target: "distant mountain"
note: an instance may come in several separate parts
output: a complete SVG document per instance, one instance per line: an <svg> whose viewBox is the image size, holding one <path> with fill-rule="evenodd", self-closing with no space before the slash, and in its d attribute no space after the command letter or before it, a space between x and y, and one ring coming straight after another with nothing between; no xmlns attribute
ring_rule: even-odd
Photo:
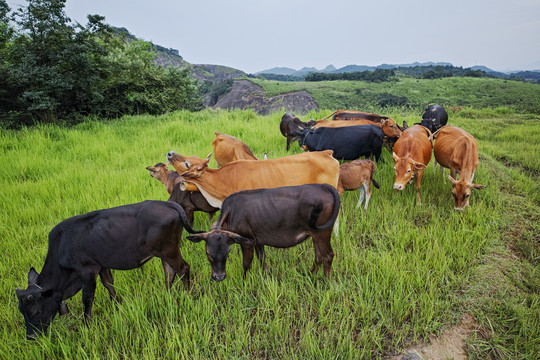
<svg viewBox="0 0 540 360"><path fill-rule="evenodd" d="M323 69L320 70L313 67L305 67L299 70L286 67L277 67L261 71L255 73L255 75L264 74L289 75L298 77L307 75L311 73L341 73L354 72L373 71L378 68L385 69L393 69L401 67L430 66L447 66L452 64L444 62L432 62L420 63L416 62L411 64L383 64L378 66L356 65L348 65L341 68L337 69L332 65L329 65Z"/></svg>
<svg viewBox="0 0 540 360"><path fill-rule="evenodd" d="M255 75L262 74L267 74L286 75L291 75L297 72L297 70L291 68L283 67L277 67L265 70L255 73Z"/></svg>

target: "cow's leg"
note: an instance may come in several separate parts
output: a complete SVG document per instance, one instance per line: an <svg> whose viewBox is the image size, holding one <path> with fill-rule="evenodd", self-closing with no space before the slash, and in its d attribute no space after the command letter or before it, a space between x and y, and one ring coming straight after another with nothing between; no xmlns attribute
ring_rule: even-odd
<svg viewBox="0 0 540 360"><path fill-rule="evenodd" d="M165 281L166 289L170 290L176 274L178 275L182 280L187 287L189 285L190 271L190 266L182 257L178 247L178 241L173 241L170 245L165 247L158 255L161 258L164 270L165 276Z"/></svg>
<svg viewBox="0 0 540 360"><path fill-rule="evenodd" d="M101 281L104 286L108 291L112 300L117 300L117 295L114 288L114 280L111 272L110 269L102 269L99 273Z"/></svg>
<svg viewBox="0 0 540 360"><path fill-rule="evenodd" d="M367 210L367 209L370 199L372 193L371 191L370 180L368 179L369 182L366 183L365 181L363 184L364 190L366 194L364 209Z"/></svg>
<svg viewBox="0 0 540 360"><path fill-rule="evenodd" d="M83 306L85 317L85 321L89 321L91 319L93 302L94 301L96 285L96 278L99 271L92 271L91 269L84 272L86 273L81 274L81 281L83 285L82 288L82 298Z"/></svg>
<svg viewBox="0 0 540 360"><path fill-rule="evenodd" d="M250 244L247 244L244 242L240 244L242 250L243 258L244 278L245 278L248 271L251 267L254 254L254 246Z"/></svg>
<svg viewBox="0 0 540 360"><path fill-rule="evenodd" d="M358 190L359 190L359 198L358 202L356 206L356 208L359 208L361 205L364 199L365 195L365 190L363 186L361 185Z"/></svg>
<svg viewBox="0 0 540 360"><path fill-rule="evenodd" d="M458 180L456 176L457 176L457 169L452 169L451 167L450 172L451 177L455 180Z"/></svg>
<svg viewBox="0 0 540 360"><path fill-rule="evenodd" d="M265 257L264 245L256 245L255 247L255 251L265 272L269 272L268 271L265 260L266 260Z"/></svg>
<svg viewBox="0 0 540 360"><path fill-rule="evenodd" d="M323 264L324 274L327 278L329 276L334 255L330 242L331 235L331 231L326 231L326 230L313 236L314 243L316 256L316 262L313 267L312 272L317 271L319 266L322 261Z"/></svg>

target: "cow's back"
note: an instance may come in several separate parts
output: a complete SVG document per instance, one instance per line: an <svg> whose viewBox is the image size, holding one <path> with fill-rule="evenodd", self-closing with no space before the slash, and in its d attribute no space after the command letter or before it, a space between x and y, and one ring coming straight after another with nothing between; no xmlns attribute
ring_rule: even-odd
<svg viewBox="0 0 540 360"><path fill-rule="evenodd" d="M304 139L304 143L309 148L316 151L331 150L334 152L333 156L337 159L354 160L364 155L370 155L375 154L377 158L380 153L382 146L383 133L380 127L373 125L356 125L348 127L321 127L308 133Z"/></svg>
<svg viewBox="0 0 540 360"><path fill-rule="evenodd" d="M87 258L90 264L98 259L102 268L120 269L131 269L141 265L137 261L133 261L144 246L144 242L153 241L162 236L173 236L181 231L182 224L178 212L173 206L179 206L169 202L148 200L143 202L94 211L85 214L72 217L61 222L51 231L49 241L53 243L58 252L58 262L61 267L72 268L74 259L79 263L84 264ZM134 255L130 257L119 258L115 255L121 252Z"/></svg>
<svg viewBox="0 0 540 360"><path fill-rule="evenodd" d="M433 150L435 158L439 164L447 168L460 170L464 167L466 167L470 170L474 171L478 165L478 146L477 142L473 136L461 128L448 125L439 130L437 134Z"/></svg>
<svg viewBox="0 0 540 360"><path fill-rule="evenodd" d="M431 134L428 129L420 125L415 125L406 129L395 143L393 151L399 158L408 157L425 165L427 165L431 159L432 145L430 138Z"/></svg>

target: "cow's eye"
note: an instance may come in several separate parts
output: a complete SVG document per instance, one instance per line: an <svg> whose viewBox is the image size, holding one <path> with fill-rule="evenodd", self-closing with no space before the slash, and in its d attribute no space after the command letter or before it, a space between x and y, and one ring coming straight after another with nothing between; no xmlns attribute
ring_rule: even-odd
<svg viewBox="0 0 540 360"><path fill-rule="evenodd" d="M407 173L410 173L411 171L411 169L407 170Z"/></svg>
<svg viewBox="0 0 540 360"><path fill-rule="evenodd" d="M465 194L464 197L466 198L470 196L470 194Z"/></svg>

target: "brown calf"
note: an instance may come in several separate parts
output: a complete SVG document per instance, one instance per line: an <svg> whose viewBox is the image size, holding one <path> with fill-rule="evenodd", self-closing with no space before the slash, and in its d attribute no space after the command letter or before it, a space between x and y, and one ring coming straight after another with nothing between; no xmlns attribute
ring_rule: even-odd
<svg viewBox="0 0 540 360"><path fill-rule="evenodd" d="M463 210L468 207L471 189L482 189L486 186L472 183L476 169L478 165L478 145L474 137L462 129L454 126L447 125L438 131L434 147L435 165L440 164L443 171L442 167L449 168L450 172L449 178L452 183L452 193L454 201L454 208L457 210ZM459 172L459 180L456 179Z"/></svg>
<svg viewBox="0 0 540 360"><path fill-rule="evenodd" d="M431 133L428 129L420 125L414 125L404 131L394 146L393 158L395 163L395 180L393 188L396 190L403 190L408 182L411 183L414 177L417 176L416 182L417 196L417 204L421 205L420 191L421 181L424 169L431 159L432 150Z"/></svg>
<svg viewBox="0 0 540 360"><path fill-rule="evenodd" d="M176 172L177 171L168 170L168 166L162 163L159 163L154 166L148 166L146 169L150 171L150 175L163 183L170 196L168 200L175 202L182 206L191 224L193 224L194 216L194 211L202 211L208 213L209 220L211 221L215 213L219 209L214 207L209 204L201 193L197 191L182 191L179 186L175 186L184 181L183 177Z"/></svg>
<svg viewBox="0 0 540 360"><path fill-rule="evenodd" d="M252 160L257 160L257 159L246 144L232 136L218 132L215 132L216 135L212 142L212 145L215 159L219 167L220 167L233 161L241 159Z"/></svg>
<svg viewBox="0 0 540 360"><path fill-rule="evenodd" d="M356 160L346 163L340 165L340 173L337 191L341 194L345 191L359 190L360 195L356 208L360 207L365 197L365 203L364 208L366 211L372 193L371 190L371 182L377 188L379 188L379 184L373 179L373 175L376 169L375 163L371 160L366 159L364 160Z"/></svg>

